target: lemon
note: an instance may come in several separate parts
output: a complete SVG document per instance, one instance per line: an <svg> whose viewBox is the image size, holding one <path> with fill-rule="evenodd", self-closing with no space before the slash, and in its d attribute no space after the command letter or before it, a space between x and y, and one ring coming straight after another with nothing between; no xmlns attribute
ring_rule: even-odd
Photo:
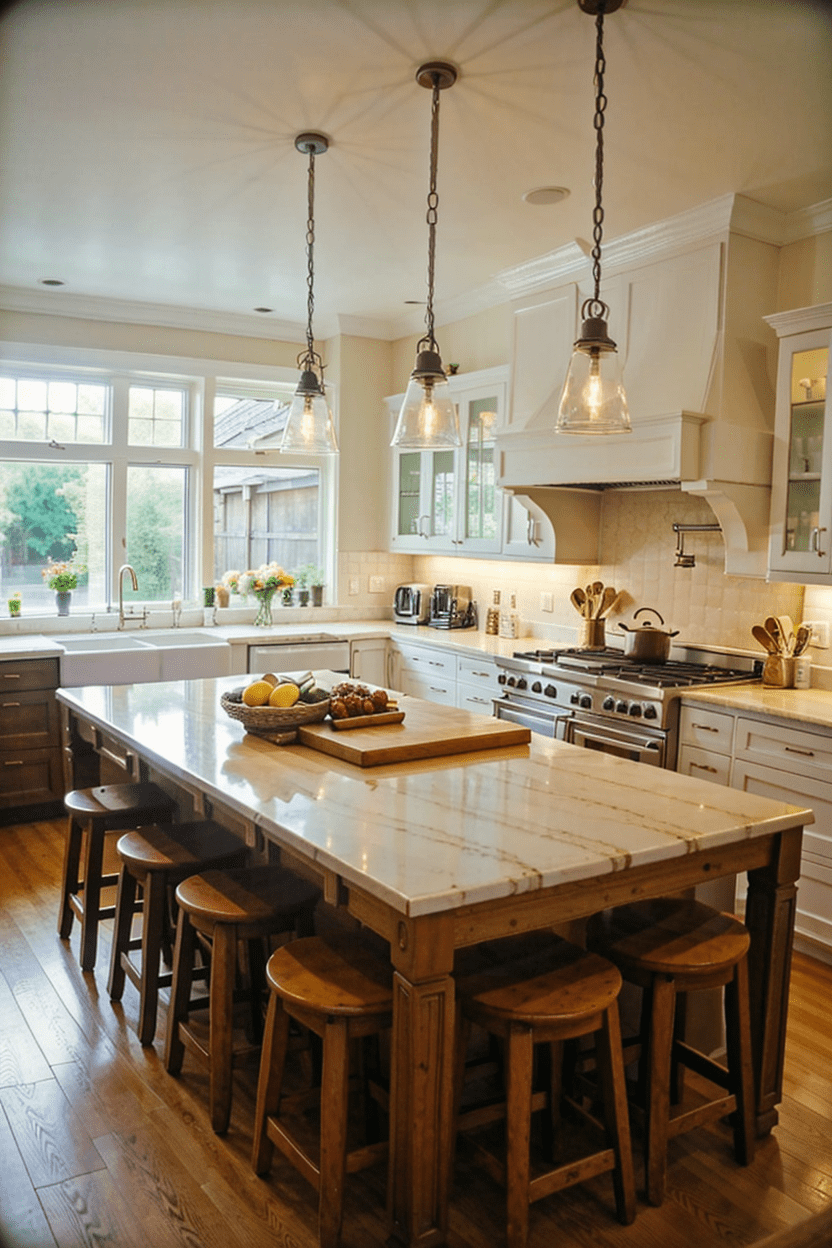
<svg viewBox="0 0 832 1248"><path fill-rule="evenodd" d="M272 689L268 700L269 706L273 707L288 708L294 705L298 700L300 696L300 691L297 685L287 682L279 684Z"/></svg>
<svg viewBox="0 0 832 1248"><path fill-rule="evenodd" d="M257 680L248 685L243 692L242 697L243 702L246 706L253 707L262 706L267 703L272 692L273 686L269 683L263 680Z"/></svg>

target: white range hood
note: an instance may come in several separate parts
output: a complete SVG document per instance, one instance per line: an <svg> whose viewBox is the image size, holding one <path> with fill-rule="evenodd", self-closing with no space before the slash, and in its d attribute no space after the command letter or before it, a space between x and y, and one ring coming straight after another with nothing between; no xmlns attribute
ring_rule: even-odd
<svg viewBox="0 0 832 1248"><path fill-rule="evenodd" d="M612 245L608 250L604 296L611 308L610 329L624 360L624 378L633 426L631 434L589 436L554 434L559 397L578 323L588 272L583 258L556 252L568 281L549 285L538 265L525 294L515 299L512 386L509 416L497 439L498 483L506 490L531 501L549 517L555 530L556 561L575 561L557 549L559 532L565 536L571 525L564 489L581 514L575 518L589 536L580 553L597 563L597 530L594 554L581 498L614 488L676 488L709 501L725 540L725 572L737 575L765 577L768 539L776 345L763 317L775 304L779 249L760 238L757 220L740 196L731 196Z"/></svg>

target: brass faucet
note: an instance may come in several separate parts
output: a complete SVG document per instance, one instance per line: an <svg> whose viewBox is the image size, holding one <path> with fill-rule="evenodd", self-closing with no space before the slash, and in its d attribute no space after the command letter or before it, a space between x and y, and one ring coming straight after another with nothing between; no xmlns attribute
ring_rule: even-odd
<svg viewBox="0 0 832 1248"><path fill-rule="evenodd" d="M128 619L139 619L142 627L145 623L147 618L147 610L143 609L141 616L135 615L130 611L125 612L123 597L123 583L125 571L130 574L133 590L138 591L138 584L135 571L131 565L125 564L120 567L118 574L119 608L119 618L118 629L122 631Z"/></svg>

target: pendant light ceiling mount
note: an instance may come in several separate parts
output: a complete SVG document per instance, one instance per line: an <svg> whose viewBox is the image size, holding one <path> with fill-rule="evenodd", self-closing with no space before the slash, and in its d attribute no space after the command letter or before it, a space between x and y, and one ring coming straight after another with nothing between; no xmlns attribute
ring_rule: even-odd
<svg viewBox="0 0 832 1248"><path fill-rule="evenodd" d="M324 366L321 356L315 351L313 329L314 295L314 258L315 224L314 216L315 158L329 150L329 138L318 132L305 131L296 136L294 146L300 152L308 156L307 199L308 204L306 238L307 262L307 307L306 350L298 356L297 363L301 373L288 415L280 451L333 454L338 451L332 416L326 397L323 378Z"/></svg>
<svg viewBox="0 0 832 1248"><path fill-rule="evenodd" d="M456 408L452 400L434 331L434 284L436 229L438 213L437 172L438 167L439 99L441 91L450 88L458 79L458 69L450 63L443 61L428 61L416 70L416 82L432 92L430 159L430 184L427 198L428 252L426 332L417 344L416 360L398 418L391 445L411 449L455 448L462 445Z"/></svg>
<svg viewBox="0 0 832 1248"><path fill-rule="evenodd" d="M608 334L609 307L601 298L601 250L604 216L602 196L603 186L604 127L607 102L604 86L606 63L603 45L603 25L605 15L621 7L625 0L577 0L579 9L596 17L596 50L594 72L595 94L594 126L595 134L595 204L593 212L593 244L590 251L594 292L581 306L581 336L576 340L559 407L555 432L581 434L610 434L630 432L631 426L616 344Z"/></svg>

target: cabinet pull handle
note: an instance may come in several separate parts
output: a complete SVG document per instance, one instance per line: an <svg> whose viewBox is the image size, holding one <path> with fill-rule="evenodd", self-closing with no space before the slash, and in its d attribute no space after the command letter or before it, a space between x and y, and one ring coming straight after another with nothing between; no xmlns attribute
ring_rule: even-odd
<svg viewBox="0 0 832 1248"><path fill-rule="evenodd" d="M802 749L794 747L787 746L783 747L785 752L790 752L807 757L815 757L815 751Z"/></svg>
<svg viewBox="0 0 832 1248"><path fill-rule="evenodd" d="M710 725L705 724L693 723L692 727L699 730L713 732L715 733L719 731L719 729Z"/></svg>
<svg viewBox="0 0 832 1248"><path fill-rule="evenodd" d="M3 674L3 680L10 680L15 681L20 679L20 673L11 673L7 674Z"/></svg>
<svg viewBox="0 0 832 1248"><path fill-rule="evenodd" d="M717 770L715 767L694 762L693 761L690 765L692 769L699 769L711 773L716 774Z"/></svg>
<svg viewBox="0 0 832 1248"><path fill-rule="evenodd" d="M822 526L816 526L811 529L810 536L810 550L814 551L819 557L823 557L827 553L820 548L820 534L826 531L826 528Z"/></svg>
<svg viewBox="0 0 832 1248"><path fill-rule="evenodd" d="M20 707L22 705L17 700L12 702L6 702L2 703L3 709L16 707Z"/></svg>
<svg viewBox="0 0 832 1248"><path fill-rule="evenodd" d="M23 766L23 760L9 760L4 762L4 766L9 767Z"/></svg>

